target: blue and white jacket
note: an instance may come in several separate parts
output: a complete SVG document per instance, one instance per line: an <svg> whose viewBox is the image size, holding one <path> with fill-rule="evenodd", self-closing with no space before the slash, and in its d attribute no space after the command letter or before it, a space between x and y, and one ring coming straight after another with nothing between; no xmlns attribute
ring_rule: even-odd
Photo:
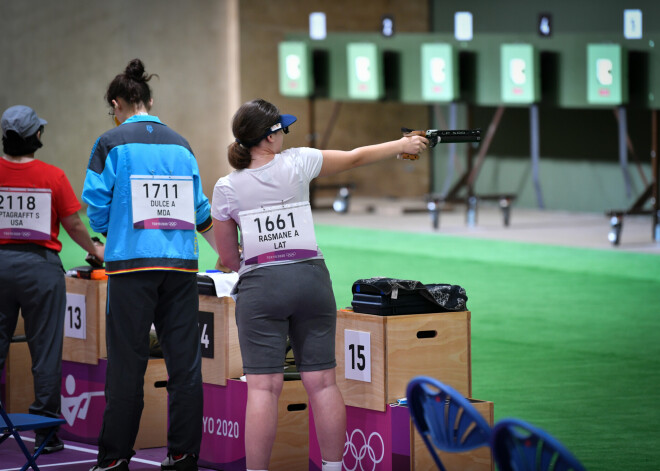
<svg viewBox="0 0 660 471"><path fill-rule="evenodd" d="M86 174L82 198L88 205L87 213L93 230L106 236L105 259L107 275L146 270L172 270L197 272L199 249L195 230L134 229L131 193L131 175L192 177L196 230L202 233L213 228L209 202L202 189L197 162L187 141L181 136L160 122L157 116L143 115L134 115L119 126L101 135L93 146Z"/></svg>

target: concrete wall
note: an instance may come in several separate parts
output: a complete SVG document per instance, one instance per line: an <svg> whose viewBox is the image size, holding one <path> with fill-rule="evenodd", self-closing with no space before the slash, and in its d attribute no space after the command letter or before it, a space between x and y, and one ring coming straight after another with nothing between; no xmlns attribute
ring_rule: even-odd
<svg viewBox="0 0 660 471"><path fill-rule="evenodd" d="M325 142L327 148L345 149L398 138L400 126L425 127L429 119L427 107L388 103L344 104L337 108L329 100L317 100L312 109L306 100L285 99L279 95L277 79L277 46L287 33L308 31L308 14L314 11L326 11L329 31L378 31L382 14L395 14L397 31L419 32L428 30L427 0L411 0L405 3L385 0L366 0L356 4L350 1L291 0L280 2L261 0L196 0L192 2L157 0L94 2L83 0L3 0L0 4L0 71L0 109L21 103L32 107L49 122L45 132L44 145L36 157L65 169L76 192L80 196L90 150L96 138L112 126L103 97L109 82L134 56L143 59L148 72L161 76L150 83L154 93L153 113L189 140L202 169L204 187L208 197L217 178L231 171L226 160L226 147L232 141L231 116L242 102L258 97L272 101L284 111L300 117L286 141L286 146L319 145ZM357 185L356 193L370 195L422 195L427 191L429 180L429 160L414 163L391 160L320 182L351 181ZM328 126L333 110L338 112L335 127Z"/></svg>
<svg viewBox="0 0 660 471"><path fill-rule="evenodd" d="M154 98L153 114L188 139L198 159L206 194L210 196L215 180L229 171L226 161L226 144L231 141L230 121L233 110L239 105L238 56L238 0L197 0L190 2L167 0L124 0L102 1L72 0L1 0L0 5L0 106L3 112L9 105L24 104L32 107L49 123L45 130L44 147L37 152L37 158L64 168L76 192L80 196L86 168L92 146L98 136L113 126L103 97L109 83L136 56L144 61L147 72L160 75L150 82Z"/></svg>

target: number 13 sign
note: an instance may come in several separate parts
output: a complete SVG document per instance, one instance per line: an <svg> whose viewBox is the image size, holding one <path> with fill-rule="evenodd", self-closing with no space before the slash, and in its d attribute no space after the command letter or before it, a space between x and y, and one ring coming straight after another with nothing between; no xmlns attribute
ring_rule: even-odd
<svg viewBox="0 0 660 471"><path fill-rule="evenodd" d="M80 294L66 293L66 308L64 332L65 337L81 339L86 339L86 297Z"/></svg>
<svg viewBox="0 0 660 471"><path fill-rule="evenodd" d="M370 340L370 333L350 330L345 330L344 346L345 368L345 378L366 382L371 382L371 363Z"/></svg>

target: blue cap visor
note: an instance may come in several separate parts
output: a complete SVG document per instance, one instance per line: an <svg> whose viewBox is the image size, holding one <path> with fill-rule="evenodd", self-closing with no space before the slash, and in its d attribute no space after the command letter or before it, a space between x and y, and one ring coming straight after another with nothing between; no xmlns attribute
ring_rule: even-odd
<svg viewBox="0 0 660 471"><path fill-rule="evenodd" d="M285 114L280 115L278 122L272 126L269 129L264 136L265 137L282 129L287 128L297 120L296 116Z"/></svg>

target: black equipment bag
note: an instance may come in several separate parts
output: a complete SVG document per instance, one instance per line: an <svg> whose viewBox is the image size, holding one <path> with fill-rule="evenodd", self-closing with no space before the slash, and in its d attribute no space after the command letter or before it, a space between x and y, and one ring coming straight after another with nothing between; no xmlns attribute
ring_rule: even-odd
<svg viewBox="0 0 660 471"><path fill-rule="evenodd" d="M199 273L197 275L197 280L198 290L200 295L206 295L217 296L215 285L212 278L210 276Z"/></svg>
<svg viewBox="0 0 660 471"><path fill-rule="evenodd" d="M431 313L467 310L467 296L465 291L461 286L448 284L424 284L418 281L379 277L367 279L360 279L354 282L352 288L353 298L351 302L354 312L385 316L394 315Z"/></svg>

